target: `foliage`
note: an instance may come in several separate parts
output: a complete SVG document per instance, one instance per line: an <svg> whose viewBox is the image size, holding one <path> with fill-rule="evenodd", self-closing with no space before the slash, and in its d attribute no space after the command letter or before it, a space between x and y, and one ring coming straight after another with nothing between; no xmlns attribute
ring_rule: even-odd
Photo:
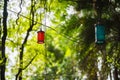
<svg viewBox="0 0 120 80"><path fill-rule="evenodd" d="M119 39L120 41L120 27L119 29L120 21L120 1L118 0L101 0L97 2L98 1L90 0L32 0L27 2L27 0L23 0L22 8L22 12L17 16L16 12L10 12L9 8L14 9L16 5L15 4L16 2L8 1L15 5L9 5L8 25L7 32L8 33L7 38L6 44L8 59L6 72L10 73L8 74L10 75L6 75L6 79L13 79L18 72L18 71L21 67L20 66L22 62L22 76L23 80L44 80L42 79L51 80L83 80L85 76L87 80L107 80L107 78L112 75L111 74L112 70L114 75L113 77L117 80L118 77L120 69L120 56L119 52L120 46ZM94 30L94 26L97 22L99 18L100 11L98 10L102 10L101 13L101 21L106 27L105 26L106 32L106 43L101 45L96 45L95 42L94 34L95 34ZM43 44L37 44L37 31L41 28L47 29L45 31L45 43ZM23 50L23 60L19 59L21 50ZM14 63L11 67L12 59ZM21 47L22 46L25 48L21 49ZM100 9L96 8L100 6ZM15 55L12 58L11 55ZM16 19L17 21L18 24L16 24ZM19 4L21 2L19 1L18 1ZM8 68L10 68L10 72L9 70ZM34 26L31 28L29 27Z"/></svg>

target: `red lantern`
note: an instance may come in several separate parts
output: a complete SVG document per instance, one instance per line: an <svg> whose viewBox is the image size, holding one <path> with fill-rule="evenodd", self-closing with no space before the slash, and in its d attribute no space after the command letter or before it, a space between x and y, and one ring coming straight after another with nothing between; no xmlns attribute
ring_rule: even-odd
<svg viewBox="0 0 120 80"><path fill-rule="evenodd" d="M43 44L44 42L44 31L41 30L37 32L37 39L38 39L37 43L39 44Z"/></svg>

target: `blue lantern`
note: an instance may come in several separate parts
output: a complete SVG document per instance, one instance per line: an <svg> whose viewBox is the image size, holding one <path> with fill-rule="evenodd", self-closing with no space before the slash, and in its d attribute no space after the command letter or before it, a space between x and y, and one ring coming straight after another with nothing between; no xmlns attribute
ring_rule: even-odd
<svg viewBox="0 0 120 80"><path fill-rule="evenodd" d="M105 41L105 27L101 24L96 24L95 27L95 40L96 44L103 44Z"/></svg>

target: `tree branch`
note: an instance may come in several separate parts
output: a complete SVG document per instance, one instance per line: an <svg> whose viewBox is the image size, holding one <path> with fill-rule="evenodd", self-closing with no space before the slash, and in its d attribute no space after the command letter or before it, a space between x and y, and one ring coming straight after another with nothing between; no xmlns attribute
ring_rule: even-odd
<svg viewBox="0 0 120 80"><path fill-rule="evenodd" d="M36 57L38 54L36 54L31 60L22 70L25 70L32 62Z"/></svg>
<svg viewBox="0 0 120 80"><path fill-rule="evenodd" d="M24 46L27 42L30 32L31 32L34 25L34 7L33 0L31 0L31 6L32 4L31 9L30 16L31 14L32 21L29 22L31 23L29 29L28 27L27 33L23 42L20 48L20 58L19 56L20 60L20 63L18 73L16 75L16 80L17 80L17 78L20 80L22 80L22 76L23 64L23 54L25 46ZM30 65L28 64L26 67L28 67ZM31 59L30 64L32 61ZM33 59L34 59L34 58L33 57ZM25 69L25 68L24 67L24 69Z"/></svg>

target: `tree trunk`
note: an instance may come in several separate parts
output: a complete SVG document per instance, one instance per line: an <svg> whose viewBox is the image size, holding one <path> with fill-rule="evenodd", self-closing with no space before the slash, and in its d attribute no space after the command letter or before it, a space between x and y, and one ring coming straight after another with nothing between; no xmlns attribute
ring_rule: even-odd
<svg viewBox="0 0 120 80"><path fill-rule="evenodd" d="M2 41L1 36L2 28L1 21L1 17L0 20L0 61L2 58L2 54L1 56L2 52ZM1 66L0 67L0 72L1 74ZM1 75L0 74L0 79L1 79ZM1 62L0 64L1 65Z"/></svg>
<svg viewBox="0 0 120 80"><path fill-rule="evenodd" d="M112 76L111 71L110 69L110 80L112 80Z"/></svg>
<svg viewBox="0 0 120 80"><path fill-rule="evenodd" d="M1 65L0 64L1 71L0 76L1 74L1 80L5 80L5 70L6 62L5 49L5 45L7 34L7 15L8 17L7 8L7 1L9 0L4 0L4 5L3 18L3 30L2 43L2 57L1 55L2 61L3 61Z"/></svg>
<svg viewBox="0 0 120 80"><path fill-rule="evenodd" d="M22 80L22 75L23 63L23 56L24 48L24 44L22 44L22 46L20 50L20 58L19 56L20 60L20 63L18 73L16 75L16 80Z"/></svg>
<svg viewBox="0 0 120 80"><path fill-rule="evenodd" d="M115 80L119 80L118 75L117 67L115 67L115 69L113 73L114 79Z"/></svg>
<svg viewBox="0 0 120 80"><path fill-rule="evenodd" d="M20 58L19 56L20 60L20 63L18 73L16 75L16 80L22 80L22 71L24 70L23 65L23 55L25 46L24 46L27 42L30 32L31 32L34 25L34 9L35 5L34 7L35 4L33 4L33 0L31 0L31 12L30 13L32 17L31 18L30 22L30 26L27 31L27 33L23 42L20 49Z"/></svg>

